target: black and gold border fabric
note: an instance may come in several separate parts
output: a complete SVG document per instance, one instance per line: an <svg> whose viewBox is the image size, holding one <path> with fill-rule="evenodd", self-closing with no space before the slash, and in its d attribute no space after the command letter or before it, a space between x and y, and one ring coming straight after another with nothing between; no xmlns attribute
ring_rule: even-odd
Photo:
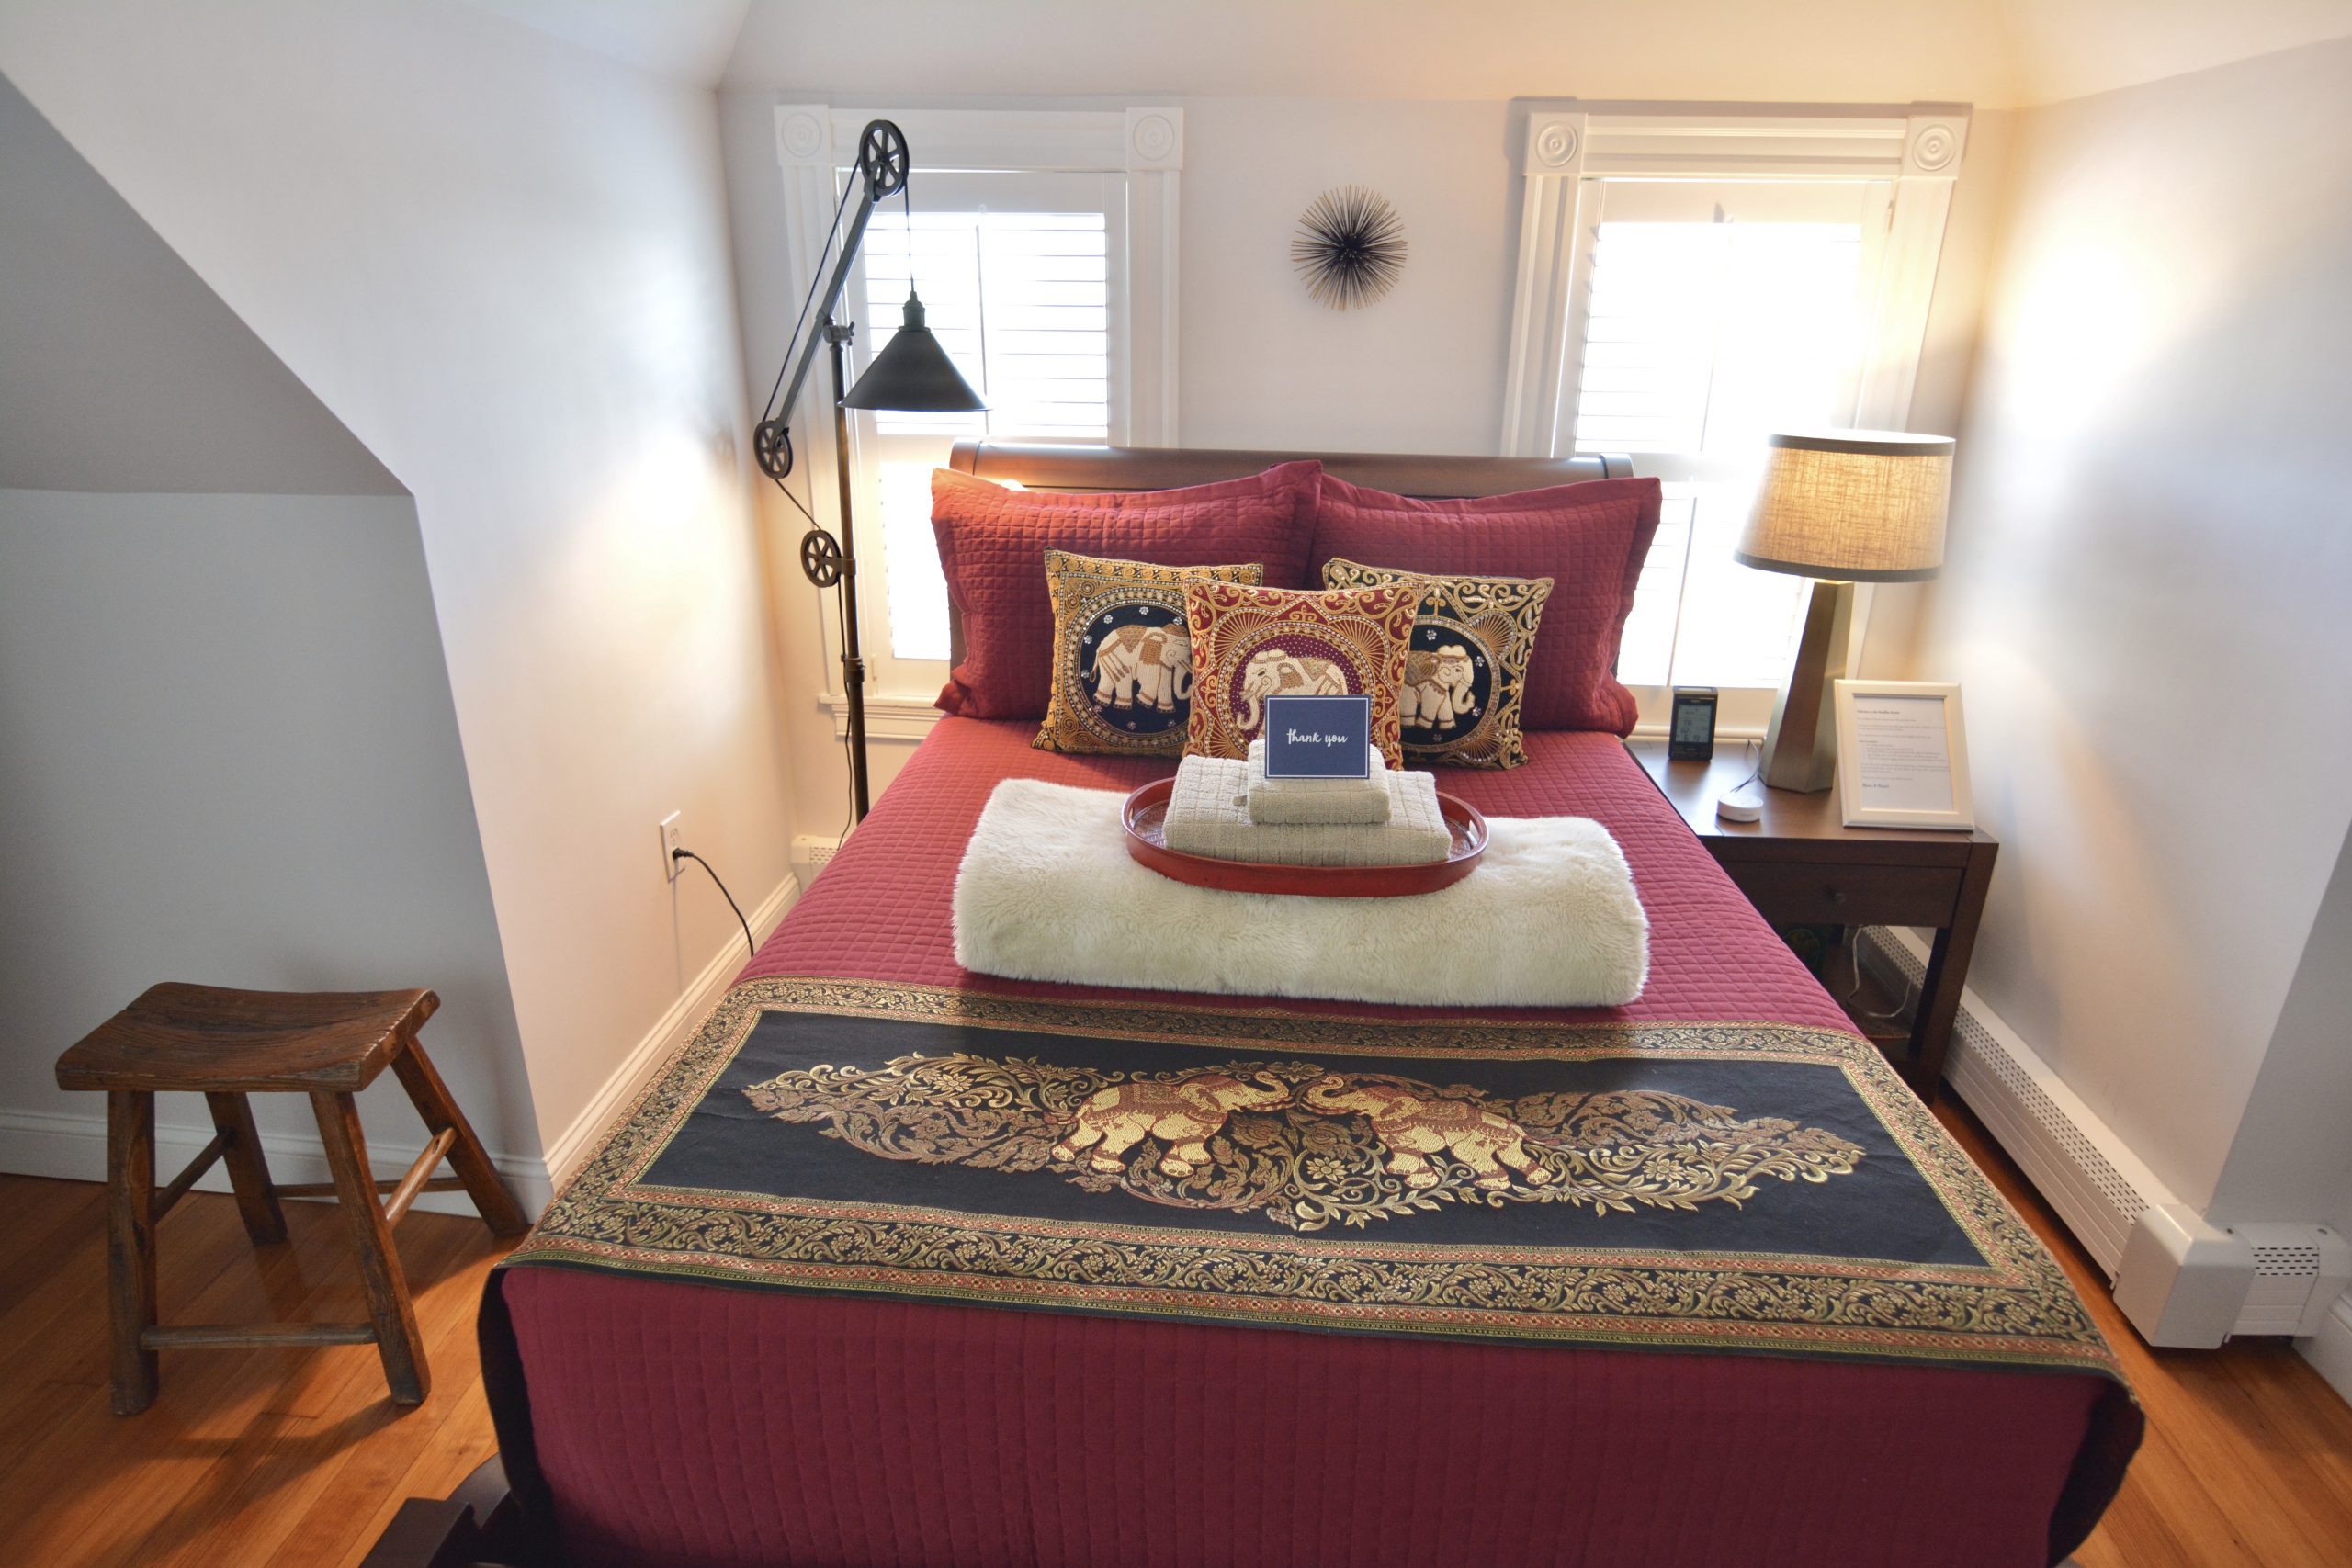
<svg viewBox="0 0 2352 1568"><path fill-rule="evenodd" d="M567 1265L775 1288L1385 1334L2082 1370L2120 1378L2110 1352L2055 1261L1867 1042L1836 1032L1765 1023L1570 1026L1490 1021L1406 1022L1260 1008L1080 1003L854 980L784 978L740 985L660 1075L505 1266Z"/></svg>

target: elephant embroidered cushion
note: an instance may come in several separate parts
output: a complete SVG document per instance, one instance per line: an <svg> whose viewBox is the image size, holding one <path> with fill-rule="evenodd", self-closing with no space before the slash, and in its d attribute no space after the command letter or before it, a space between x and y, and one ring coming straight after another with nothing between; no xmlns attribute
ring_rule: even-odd
<svg viewBox="0 0 2352 1568"><path fill-rule="evenodd" d="M1416 610L1429 584L1419 577L1400 577L1396 582L1354 589L1294 592L1208 581L1191 581L1185 588L1186 615L1196 676L1185 750L1187 753L1240 760L1263 731L1265 697L1292 694L1363 694L1371 698L1371 738L1391 770L1403 767L1397 703Z"/></svg>
<svg viewBox="0 0 2352 1568"><path fill-rule="evenodd" d="M1500 769L1518 766L1525 761L1521 714L1527 668L1553 579L1448 577L1423 580L1428 592L1419 606L1399 696L1399 718L1405 754L1409 763ZM1323 565L1327 588L1355 588L1405 581L1412 575L1335 558Z"/></svg>
<svg viewBox="0 0 2352 1568"><path fill-rule="evenodd" d="M1257 585L1263 578L1258 564L1186 568L1091 558L1047 548L1044 566L1056 619L1053 679L1046 717L1033 745L1062 752L1176 755L1184 748L1195 676L1185 612L1184 585L1193 579Z"/></svg>
<svg viewBox="0 0 2352 1568"><path fill-rule="evenodd" d="M1309 584L1306 560L1319 464L1305 461L1279 465L1250 478L1167 491L1105 493L1053 493L1022 491L942 468L932 475L933 524L950 602L954 668L936 705L946 713L978 718L1040 718L1047 710L1053 678L1055 615L1043 566L1046 548L1177 567L1261 562L1267 581L1287 588Z"/></svg>
<svg viewBox="0 0 2352 1568"><path fill-rule="evenodd" d="M1313 558L1317 570L1334 557L1435 577L1551 577L1555 583L1544 607L1542 636L1531 654L1522 697L1521 722L1527 729L1597 729L1629 734L1635 720L1634 698L1613 674L1623 631L1660 514L1660 486L1655 479L1605 479L1486 498L1427 502L1352 485L1325 474L1319 490Z"/></svg>

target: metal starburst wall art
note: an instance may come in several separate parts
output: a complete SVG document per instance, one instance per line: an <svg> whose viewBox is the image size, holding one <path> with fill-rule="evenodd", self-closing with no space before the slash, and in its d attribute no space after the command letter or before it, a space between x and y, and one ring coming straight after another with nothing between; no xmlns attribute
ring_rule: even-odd
<svg viewBox="0 0 2352 1568"><path fill-rule="evenodd" d="M1342 310L1369 305L1386 294L1399 276L1407 251L1401 220L1386 198L1369 189L1352 185L1321 194L1305 212L1291 247L1293 262L1312 298L1329 308Z"/></svg>

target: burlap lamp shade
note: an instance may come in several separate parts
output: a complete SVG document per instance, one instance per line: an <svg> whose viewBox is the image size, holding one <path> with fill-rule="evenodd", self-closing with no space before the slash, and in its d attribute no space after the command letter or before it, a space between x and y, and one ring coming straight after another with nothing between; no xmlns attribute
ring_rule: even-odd
<svg viewBox="0 0 2352 1568"><path fill-rule="evenodd" d="M1912 581L1935 576L1940 567L1954 442L1950 437L1875 432L1778 435L1769 437L1766 474L1735 558L1749 567L1816 578L1853 581Z"/></svg>
<svg viewBox="0 0 2352 1568"><path fill-rule="evenodd" d="M1834 681L1845 671L1852 629L1853 583L1918 581L1935 576L1940 570L1954 443L1950 437L1894 432L1852 431L1769 436L1767 465L1747 525L1734 555L1744 566L1816 579L1792 677L1774 705L1763 759L1763 779L1775 787L1803 791L1826 790L1835 776L1835 726L1828 721Z"/></svg>

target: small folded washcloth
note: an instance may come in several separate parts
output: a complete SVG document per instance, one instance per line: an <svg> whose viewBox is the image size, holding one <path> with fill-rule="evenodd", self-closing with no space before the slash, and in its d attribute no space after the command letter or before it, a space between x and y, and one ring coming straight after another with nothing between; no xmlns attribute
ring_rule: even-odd
<svg viewBox="0 0 2352 1568"><path fill-rule="evenodd" d="M1165 842L1181 852L1246 862L1324 866L1375 866L1420 864L1444 861L1452 852L1452 834L1440 809L1433 777L1426 773L1385 773L1383 776L1390 808L1387 821L1376 824L1265 824L1251 820L1247 761L1187 755L1180 763L1165 818Z"/></svg>
<svg viewBox="0 0 2352 1568"><path fill-rule="evenodd" d="M1391 807L1385 761L1376 748L1369 751L1369 773L1365 779L1297 778L1269 779L1265 773L1265 743L1262 739L1251 741L1248 755L1248 807L1250 819L1259 824L1381 824L1390 820Z"/></svg>

